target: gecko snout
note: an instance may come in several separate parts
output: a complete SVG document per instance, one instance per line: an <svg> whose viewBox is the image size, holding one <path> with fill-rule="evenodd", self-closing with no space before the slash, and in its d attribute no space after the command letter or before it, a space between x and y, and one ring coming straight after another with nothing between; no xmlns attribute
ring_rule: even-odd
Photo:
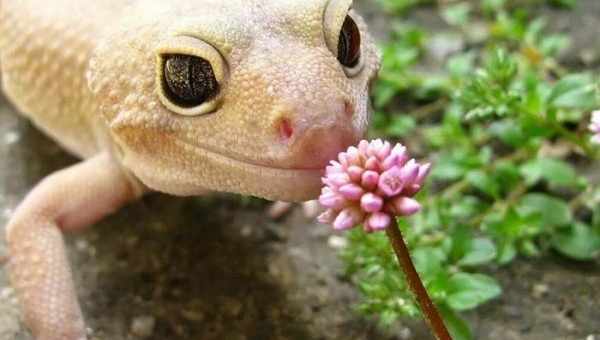
<svg viewBox="0 0 600 340"><path fill-rule="evenodd" d="M365 132L354 127L353 120L354 107L347 101L340 101L338 105L332 110L318 112L314 111L310 113L306 112L310 107L300 109L295 117L284 117L277 120L276 128L280 142L287 146L288 150L286 159L282 160L285 167L300 169L319 169L323 168L342 151L348 147L357 143L363 136Z"/></svg>

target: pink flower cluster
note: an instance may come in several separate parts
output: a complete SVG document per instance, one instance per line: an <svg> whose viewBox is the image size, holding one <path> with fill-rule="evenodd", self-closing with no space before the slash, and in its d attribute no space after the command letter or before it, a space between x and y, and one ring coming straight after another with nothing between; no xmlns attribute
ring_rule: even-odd
<svg viewBox="0 0 600 340"><path fill-rule="evenodd" d="M421 207L419 203L412 198L421 188L430 168L430 163L421 165L414 160L409 158L406 148L400 144L393 146L389 143L378 139L370 142L364 140L359 143L358 147L351 146L346 152L339 153L338 161L331 161L322 180L325 185L319 198L319 203L328 209L319 218L319 222L330 224L337 230L346 230L354 227L359 224L363 224L365 231L370 232L382 230L388 227L395 216L406 216L411 215L419 211Z"/></svg>
<svg viewBox="0 0 600 340"><path fill-rule="evenodd" d="M594 134L591 139L592 142L596 144L600 144L600 110L599 110L592 112L591 122L589 126L590 131Z"/></svg>

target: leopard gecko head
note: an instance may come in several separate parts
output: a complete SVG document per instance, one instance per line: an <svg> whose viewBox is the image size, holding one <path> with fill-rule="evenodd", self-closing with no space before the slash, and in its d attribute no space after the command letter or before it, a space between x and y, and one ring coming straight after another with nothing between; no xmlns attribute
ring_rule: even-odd
<svg viewBox="0 0 600 340"><path fill-rule="evenodd" d="M187 0L169 1L138 1L101 37L90 62L88 82L102 120L107 126L122 163L150 189L178 195L191 195L208 190L242 193L272 199L295 201L313 198L318 194L322 170L338 153L364 136L370 116L369 87L379 68L379 57L363 20L352 8L352 0Z"/></svg>

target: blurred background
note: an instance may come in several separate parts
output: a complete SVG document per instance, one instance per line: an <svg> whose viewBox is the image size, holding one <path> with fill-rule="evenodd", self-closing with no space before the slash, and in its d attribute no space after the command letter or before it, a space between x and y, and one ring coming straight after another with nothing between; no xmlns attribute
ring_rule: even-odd
<svg viewBox="0 0 600 340"><path fill-rule="evenodd" d="M366 18L382 49L383 68L373 92L374 114L370 135L405 143L416 157L434 162L434 170L421 197L425 209L419 216L400 221L418 268L432 296L441 309L456 339L537 339L600 340L600 196L597 157L599 147L590 143L587 128L591 111L599 109L598 78L600 67L600 0L483 0L479 1L357 0L355 6ZM298 210L274 222L265 215L266 202L226 194L186 200L153 193L82 235L69 237L68 242L81 302L93 339L221 339L232 340L295 339L431 339L398 271L384 235L333 234L328 227L309 221ZM76 161L20 117L0 96L0 226L4 225L25 193L44 176ZM0 340L31 339L20 322L15 297L4 271L0 271ZM0 255L6 253L4 240L0 238Z"/></svg>

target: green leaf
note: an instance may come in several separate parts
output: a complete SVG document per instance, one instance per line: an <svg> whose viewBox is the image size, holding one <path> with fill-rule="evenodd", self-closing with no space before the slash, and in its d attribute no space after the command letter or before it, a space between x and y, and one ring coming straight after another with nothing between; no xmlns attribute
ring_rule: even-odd
<svg viewBox="0 0 600 340"><path fill-rule="evenodd" d="M444 320L444 322L450 333L453 340L472 340L473 336L468 323L464 320L455 312L450 308L444 304L440 304L438 308Z"/></svg>
<svg viewBox="0 0 600 340"><path fill-rule="evenodd" d="M489 276L482 274L457 273L452 275L448 283L448 293L447 304L453 309L461 311L472 309L500 295L502 290L496 280Z"/></svg>
<svg viewBox="0 0 600 340"><path fill-rule="evenodd" d="M487 63L485 69L486 72L492 80L502 86L502 88L507 89L518 73L518 65L515 59L504 49L496 49Z"/></svg>
<svg viewBox="0 0 600 340"><path fill-rule="evenodd" d="M500 11L505 5L507 1L508 0L482 0L482 6L485 10L489 12Z"/></svg>
<svg viewBox="0 0 600 340"><path fill-rule="evenodd" d="M460 78L470 75L473 71L473 67L476 55L473 53L463 53L451 56L448 61L446 67L448 71L453 77Z"/></svg>
<svg viewBox="0 0 600 340"><path fill-rule="evenodd" d="M382 108L391 102L394 97L397 93L397 89L389 84L390 83L380 82L375 86L374 95L374 106L377 108Z"/></svg>
<svg viewBox="0 0 600 340"><path fill-rule="evenodd" d="M534 215L541 217L541 228L545 230L549 230L552 228L567 225L572 221L573 217L567 203L563 200L546 194L538 193L533 193L524 196L520 201L517 209L519 214L527 216Z"/></svg>
<svg viewBox="0 0 600 340"><path fill-rule="evenodd" d="M482 226L484 231L492 235L497 245L497 261L501 264L505 264L509 262L516 256L518 247L517 247L521 240L531 239L539 235L542 231L541 214L537 213L520 214L511 207L505 213L497 212L493 212L486 216Z"/></svg>
<svg viewBox="0 0 600 340"><path fill-rule="evenodd" d="M447 257L445 253L442 249L435 247L421 247L414 250L411 254L413 260L416 268L422 277L424 281L428 281L428 278L435 276L441 269L443 264Z"/></svg>
<svg viewBox="0 0 600 340"><path fill-rule="evenodd" d="M480 201L480 199L474 196L466 196L462 196L459 201L458 201L450 207L450 213L453 218L458 219L465 219L475 215L481 212L485 205Z"/></svg>
<svg viewBox="0 0 600 340"><path fill-rule="evenodd" d="M557 6L567 7L568 8L572 8L576 5L577 1L578 0L549 0L550 4Z"/></svg>
<svg viewBox="0 0 600 340"><path fill-rule="evenodd" d="M600 232L598 232L586 225L581 223L575 223L569 227L559 230L554 236L552 240L552 246L563 255L578 260L592 260L596 258L600 255Z"/></svg>
<svg viewBox="0 0 600 340"><path fill-rule="evenodd" d="M393 12L399 14L400 14L409 9L413 6L419 3L419 0L378 0L383 6L384 7L386 11Z"/></svg>
<svg viewBox="0 0 600 340"><path fill-rule="evenodd" d="M560 80L553 88L548 99L548 102L558 108L587 109L593 109L597 103L595 95L595 85L593 77L588 74L575 74L573 75L569 75Z"/></svg>
<svg viewBox="0 0 600 340"><path fill-rule="evenodd" d="M453 262L456 262L462 258L468 251L473 238L472 232L471 228L462 225L458 225L449 235L449 243L450 247L449 251L449 255Z"/></svg>
<svg viewBox="0 0 600 340"><path fill-rule="evenodd" d="M390 122L386 130L386 134L390 136L397 137L402 137L406 135L412 131L416 127L416 123L415 119L411 116L404 114L398 115L392 117Z"/></svg>
<svg viewBox="0 0 600 340"><path fill-rule="evenodd" d="M457 265L468 266L474 266L484 264L489 262L495 259L497 255L497 251L495 246L493 242L486 238L474 238L468 243L466 251L463 257L458 261Z"/></svg>
<svg viewBox="0 0 600 340"><path fill-rule="evenodd" d="M540 248L532 238L526 238L520 241L518 245L518 246L520 253L524 254L526 256L531 257L540 256L541 252Z"/></svg>
<svg viewBox="0 0 600 340"><path fill-rule="evenodd" d="M576 172L570 164L561 160L548 158L537 158L539 159L532 160L522 165L520 171L525 179L526 183L530 186L535 184L539 181L543 179L554 185L565 186L577 185L578 181L578 177Z"/></svg>
<svg viewBox="0 0 600 340"><path fill-rule="evenodd" d="M432 171L431 176L432 178L444 180L455 180L464 176L470 168L474 168L475 166L473 156L462 153L457 155L451 154L442 154L439 159L434 163L436 164Z"/></svg>
<svg viewBox="0 0 600 340"><path fill-rule="evenodd" d="M469 183L479 190L488 195L494 198L498 198L500 189L499 185L491 175L479 170L469 172L466 178Z"/></svg>
<svg viewBox="0 0 600 340"><path fill-rule="evenodd" d="M513 119L506 119L504 120L498 121L491 124L489 131L492 135L496 136L506 144L515 147L522 147L527 140L527 136L525 135L523 130L520 124Z"/></svg>
<svg viewBox="0 0 600 340"><path fill-rule="evenodd" d="M519 173L519 170L516 164L509 160L497 160L495 168L494 175L503 192L508 193L515 186L521 181L521 177Z"/></svg>
<svg viewBox="0 0 600 340"><path fill-rule="evenodd" d="M470 120L476 118L489 118L492 116L504 117L510 114L514 115L519 111L518 104L522 99L522 93L513 89L512 85L518 73L518 65L514 56L511 55L502 49L495 49L491 56L487 58L485 68L477 70L470 78L466 85L457 91L457 99L466 111L465 119Z"/></svg>
<svg viewBox="0 0 600 340"><path fill-rule="evenodd" d="M515 243L508 240L504 240L500 242L499 247L497 260L499 264L503 265L508 263L512 261L516 256L517 252L517 250L515 246Z"/></svg>
<svg viewBox="0 0 600 340"><path fill-rule="evenodd" d="M555 56L559 52L565 49L569 46L570 42L569 37L565 35L560 35L551 35L543 38L540 42L540 49L545 55L550 56Z"/></svg>
<svg viewBox="0 0 600 340"><path fill-rule="evenodd" d="M468 3L460 3L448 6L443 10L442 15L446 22L451 25L462 26L468 24L470 14L472 10L472 5Z"/></svg>

